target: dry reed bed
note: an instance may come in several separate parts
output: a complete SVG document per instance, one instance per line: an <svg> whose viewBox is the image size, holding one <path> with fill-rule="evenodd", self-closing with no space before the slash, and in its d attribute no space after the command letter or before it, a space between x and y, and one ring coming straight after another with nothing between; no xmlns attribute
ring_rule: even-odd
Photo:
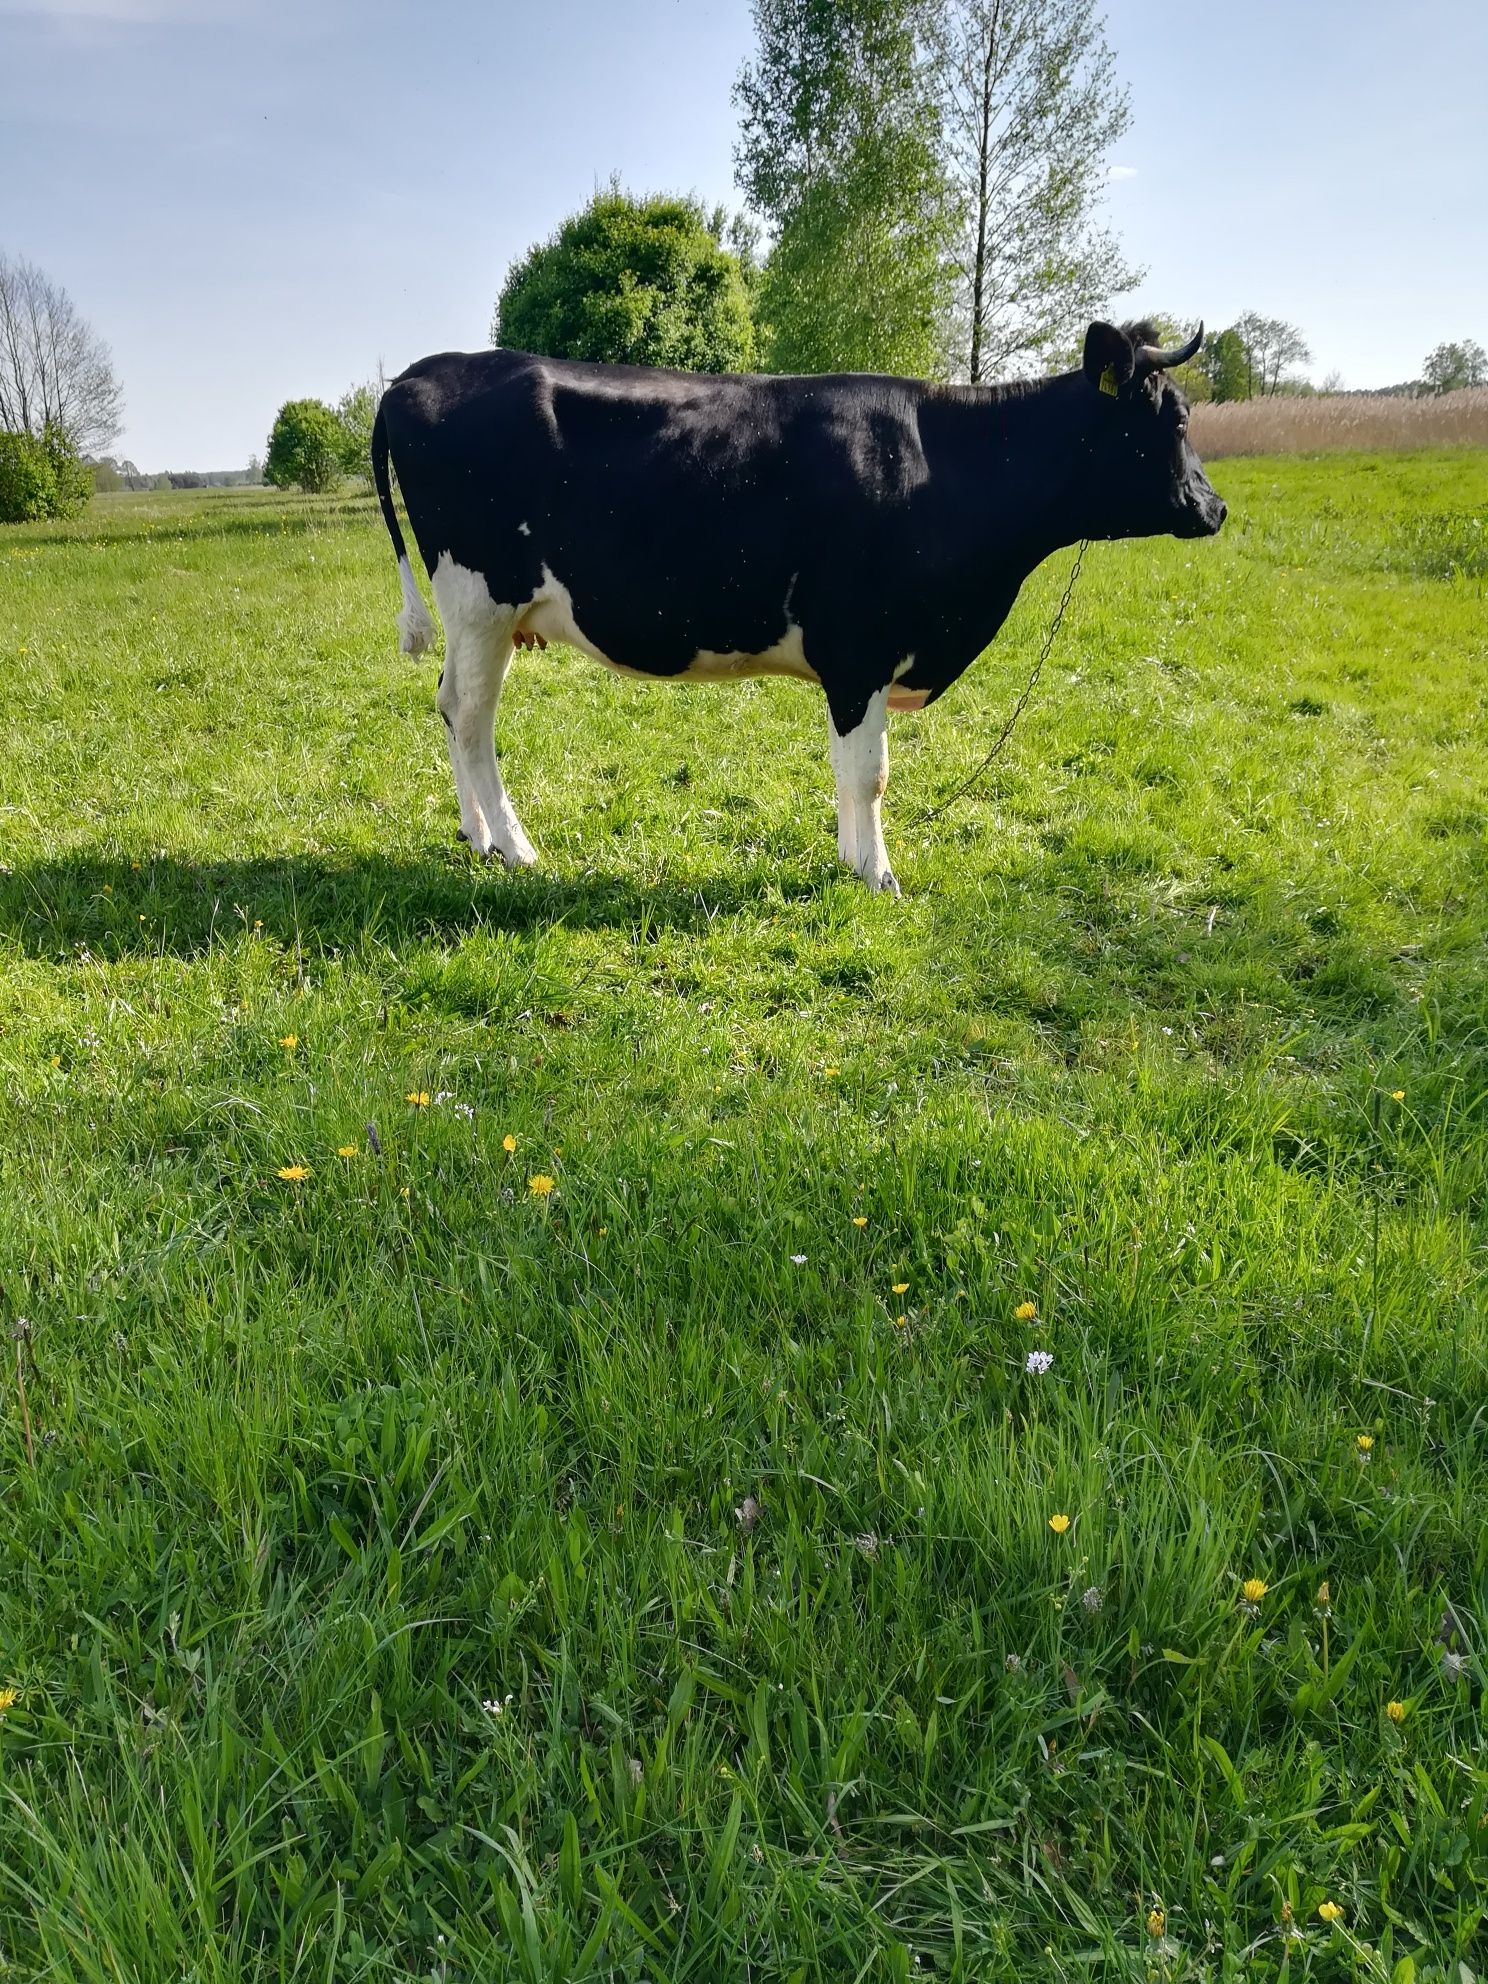
<svg viewBox="0 0 1488 1984"><path fill-rule="evenodd" d="M1296 398L1283 396L1220 404L1200 403L1191 409L1194 444L1203 457L1346 449L1393 450L1452 445L1488 446L1488 389L1471 388L1422 399L1346 394Z"/></svg>

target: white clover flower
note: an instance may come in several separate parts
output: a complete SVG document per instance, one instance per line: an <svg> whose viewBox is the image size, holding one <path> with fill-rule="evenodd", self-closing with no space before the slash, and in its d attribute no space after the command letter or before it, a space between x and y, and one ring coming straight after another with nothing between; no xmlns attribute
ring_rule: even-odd
<svg viewBox="0 0 1488 1984"><path fill-rule="evenodd" d="M1028 1351L1025 1364L1026 1373L1036 1375L1042 1375L1048 1372L1054 1360L1052 1352L1040 1349Z"/></svg>

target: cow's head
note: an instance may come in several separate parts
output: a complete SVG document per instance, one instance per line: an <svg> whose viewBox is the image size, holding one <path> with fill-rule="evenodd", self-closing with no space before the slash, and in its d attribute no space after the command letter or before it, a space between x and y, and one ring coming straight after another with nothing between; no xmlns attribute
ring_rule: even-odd
<svg viewBox="0 0 1488 1984"><path fill-rule="evenodd" d="M1157 348L1148 325L1120 327L1095 321L1086 334L1082 366L1085 386L1093 396L1089 536L1107 538L1170 534L1184 539L1216 534L1225 520L1226 506L1210 484L1188 439L1188 404L1182 392L1165 376L1166 369L1189 361L1200 347L1202 324L1187 343L1168 351Z"/></svg>

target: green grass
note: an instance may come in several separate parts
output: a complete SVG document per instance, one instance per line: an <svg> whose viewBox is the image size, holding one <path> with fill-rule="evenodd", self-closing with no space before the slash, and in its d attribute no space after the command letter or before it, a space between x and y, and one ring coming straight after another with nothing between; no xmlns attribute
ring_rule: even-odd
<svg viewBox="0 0 1488 1984"><path fill-rule="evenodd" d="M1488 1232L1488 593L1488 455L1224 462L1231 523L1218 543L1095 547L1038 697L984 795L928 828L915 815L974 764L1034 654L1069 561L1038 576L994 652L933 711L896 720L886 829L905 900L874 899L836 868L821 699L798 686L636 687L556 650L516 665L501 715L505 774L545 868L508 879L459 849L429 666L395 654L393 561L370 505L222 494L100 501L79 524L0 537L0 1485L0 1680L20 1691L0 1723L0 1969L26 1979L1415 1979L1469 1984L1488 1938L1488 1471L1484 1245Z"/></svg>

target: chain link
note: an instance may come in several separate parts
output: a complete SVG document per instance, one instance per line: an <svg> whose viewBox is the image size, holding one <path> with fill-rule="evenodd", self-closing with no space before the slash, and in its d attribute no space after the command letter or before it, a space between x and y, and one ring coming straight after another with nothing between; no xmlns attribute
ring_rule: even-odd
<svg viewBox="0 0 1488 1984"><path fill-rule="evenodd" d="M1009 740L1035 689L1058 634L1091 541L1087 539L1081 542L1061 599L1033 668L1015 704L990 748L970 775L947 795L919 816L917 824L923 824L940 816L975 786L991 766Z"/></svg>

